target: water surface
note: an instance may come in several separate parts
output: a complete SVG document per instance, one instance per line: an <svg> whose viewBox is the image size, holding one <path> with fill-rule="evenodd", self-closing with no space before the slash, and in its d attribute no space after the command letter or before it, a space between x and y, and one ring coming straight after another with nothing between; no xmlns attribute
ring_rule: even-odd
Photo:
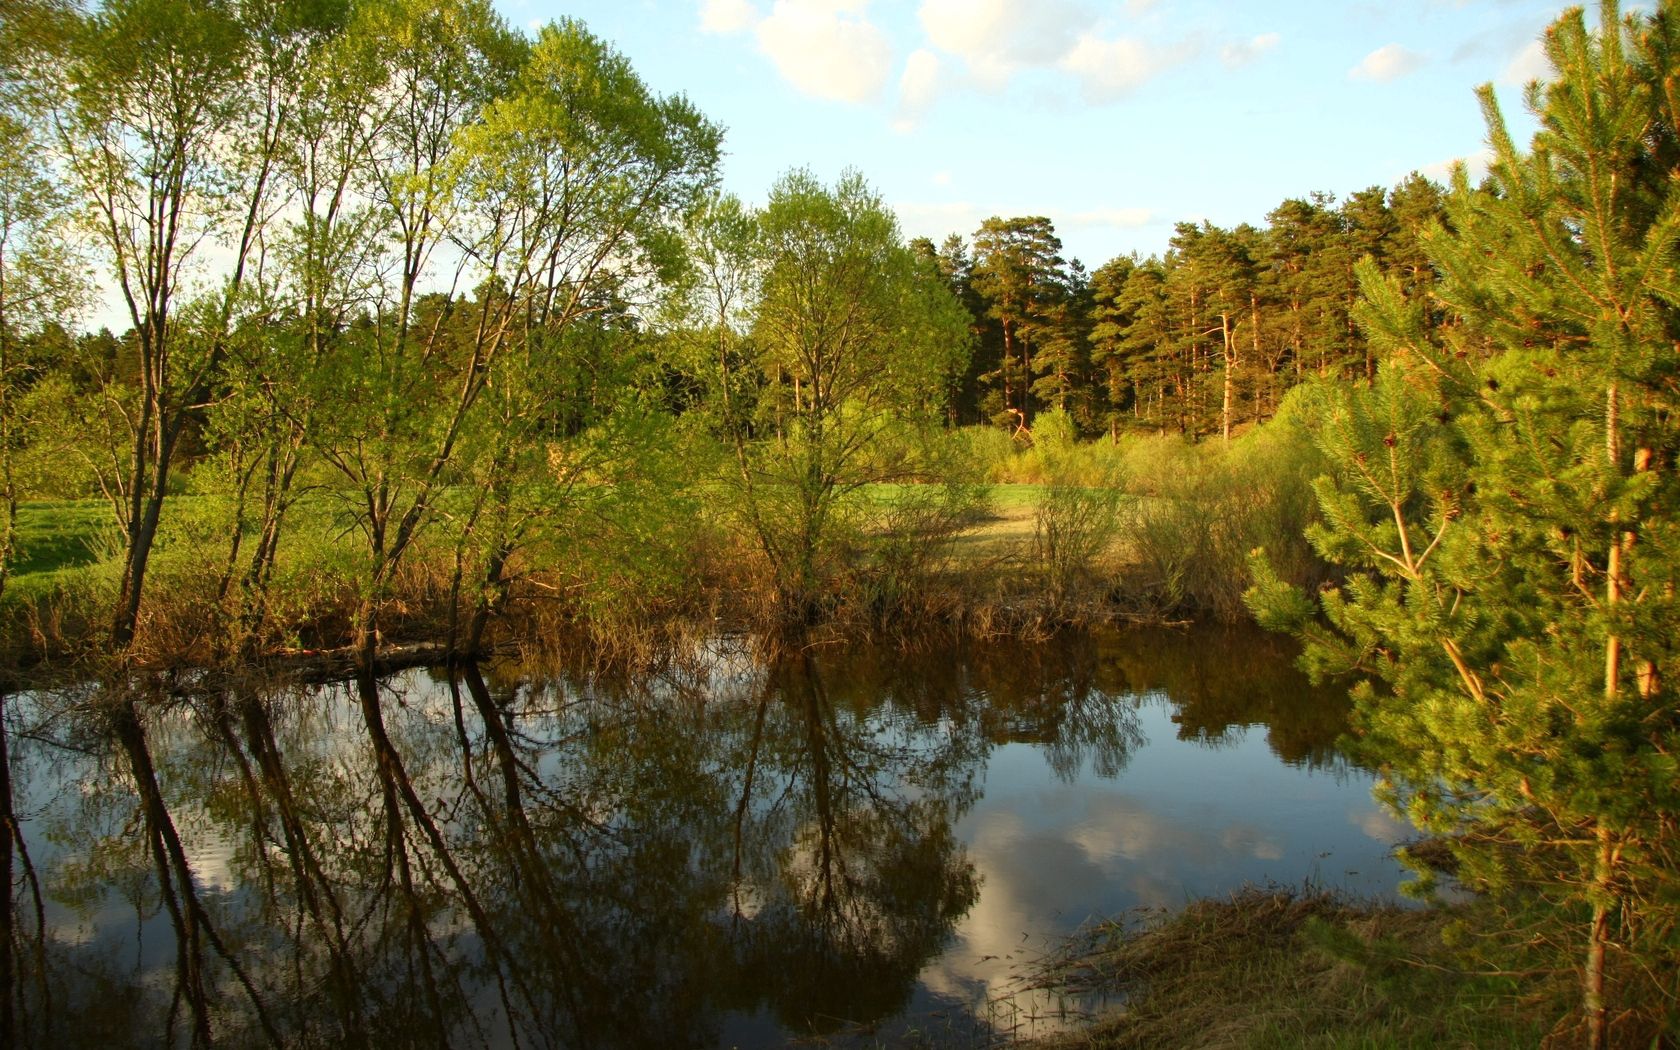
<svg viewBox="0 0 1680 1050"><path fill-rule="evenodd" d="M17 930L12 995L24 1040L58 1045L517 1046L776 1046L804 1037L904 1039L912 1032L966 1045L1056 1026L1072 1004L1022 990L1022 977L1058 940L1088 921L1260 883L1317 883L1386 897L1402 877L1387 852L1404 831L1370 802L1370 776L1335 749L1347 715L1340 693L1309 688L1278 641L1245 633L1123 631L1031 644L941 645L917 654L818 646L769 664L739 641L717 640L634 680L497 666L401 674L367 690L354 684L161 697L97 690L12 698L8 715L13 790L29 853L13 862Z"/></svg>

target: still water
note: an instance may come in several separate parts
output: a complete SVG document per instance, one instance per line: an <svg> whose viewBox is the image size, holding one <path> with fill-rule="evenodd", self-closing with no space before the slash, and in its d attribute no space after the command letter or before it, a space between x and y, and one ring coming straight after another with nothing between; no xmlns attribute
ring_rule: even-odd
<svg viewBox="0 0 1680 1050"><path fill-rule="evenodd" d="M13 1020L27 1043L61 1046L193 1045L591 1047L776 1046L803 1039L979 1044L1051 1030L1089 1005L1025 990L1024 979L1057 941L1088 921L1260 883L1316 883L1388 897L1403 877L1387 851L1405 833L1370 801L1370 776L1335 749L1347 712L1338 692L1310 689L1278 641L1245 633L1129 631L1065 637L1050 643L943 646L918 654L820 647L768 664L742 643L717 639L633 681L497 665L456 673L411 671L364 691L352 684L158 699L93 690L10 698L11 787L29 856L14 856Z"/></svg>

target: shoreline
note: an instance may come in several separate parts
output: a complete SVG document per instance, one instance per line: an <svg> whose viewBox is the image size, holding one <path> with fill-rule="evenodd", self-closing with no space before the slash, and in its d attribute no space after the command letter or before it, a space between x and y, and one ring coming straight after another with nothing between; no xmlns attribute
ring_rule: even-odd
<svg viewBox="0 0 1680 1050"><path fill-rule="evenodd" d="M1481 969L1451 938L1498 922L1497 910L1483 900L1409 908L1383 901L1362 900L1308 885L1301 887L1246 887L1227 896L1194 899L1175 911L1151 912L1132 922L1107 920L1071 941L1043 967L1042 987L1077 994L1101 994L1124 1003L1071 1031L1032 1041L1040 1050L1146 1050L1389 1046L1444 1047L1536 1046L1551 1034L1536 1018L1565 1016L1571 986L1552 980L1533 980L1520 990L1511 978Z"/></svg>

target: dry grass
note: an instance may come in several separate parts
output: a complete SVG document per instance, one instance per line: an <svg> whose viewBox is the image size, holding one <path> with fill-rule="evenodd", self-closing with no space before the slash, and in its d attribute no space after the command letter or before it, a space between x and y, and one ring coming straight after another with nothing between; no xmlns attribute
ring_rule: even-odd
<svg viewBox="0 0 1680 1050"><path fill-rule="evenodd" d="M1124 1005L1085 1029L1041 1044L1059 1050L1082 1048L1419 1047L1537 1046L1546 1033L1532 1010L1524 1011L1507 982L1463 972L1442 944L1442 930L1453 916L1443 909L1421 910L1354 902L1320 890L1246 889L1230 898L1197 901L1171 916L1153 915L1138 923L1101 925L1049 963L1041 977L1043 986L1078 993L1104 991L1122 998Z"/></svg>

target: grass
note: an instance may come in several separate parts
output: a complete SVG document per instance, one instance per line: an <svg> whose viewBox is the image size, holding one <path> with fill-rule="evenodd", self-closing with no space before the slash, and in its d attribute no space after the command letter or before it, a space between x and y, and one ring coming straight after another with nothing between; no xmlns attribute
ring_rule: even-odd
<svg viewBox="0 0 1680 1050"><path fill-rule="evenodd" d="M991 501L995 512L1001 515L1013 515L1023 512L1029 521L1043 488L1041 484L1007 483L990 486Z"/></svg>
<svg viewBox="0 0 1680 1050"><path fill-rule="evenodd" d="M101 569L119 548L109 504L101 500L32 501L19 504L16 541L4 591L4 606L14 610L58 605L58 613L73 616L92 612L86 608L71 610L70 605L88 605L88 595L101 593L112 573Z"/></svg>
<svg viewBox="0 0 1680 1050"><path fill-rule="evenodd" d="M11 582L27 590L32 589L26 577L51 577L95 564L115 548L114 529L108 504L100 500L31 501L19 505L18 545L11 568ZM1033 539L1035 510L1044 490L1042 485L1026 483L1005 483L987 486L989 514L964 533L959 548L970 548L988 554L1001 553L1004 548L1016 544L1030 545ZM897 485L872 486L884 494L893 492ZM177 510L191 497L176 497L174 503Z"/></svg>
<svg viewBox="0 0 1680 1050"><path fill-rule="evenodd" d="M1018 556L1030 550L1034 535L1034 509L1031 493L1038 486L1024 485L995 486L992 499L986 516L958 535L951 549L960 561L988 561L1001 557ZM1025 494L999 491L1006 490L1028 490Z"/></svg>
<svg viewBox="0 0 1680 1050"><path fill-rule="evenodd" d="M1568 1009L1567 1001L1547 1002L1540 1010L1518 998L1510 980L1467 972L1442 942L1448 923L1479 920L1463 908L1410 909L1351 900L1315 889L1290 890L1249 888L1227 899L1198 900L1172 915L1158 915L1140 925L1104 924L1047 963L1042 986L1079 993L1105 992L1123 998L1124 1006L1104 1015L1087 1028L1041 1041L1046 1050L1089 1048L1307 1048L1349 1050L1357 1048L1524 1047L1540 1045L1546 1034L1545 1021Z"/></svg>
<svg viewBox="0 0 1680 1050"><path fill-rule="evenodd" d="M864 536L834 587L836 616L876 617L875 623L942 622L985 633L1113 615L1151 615L1149 603L1120 600L1131 547L1123 531L1104 525L1076 572L1060 571L1039 540L1046 485L1015 480L957 490L949 503L929 486L877 485L861 495L876 504L878 533ZM576 529L554 520L521 551L521 586L507 610L565 614L579 620L611 624L696 610L713 615L719 593L764 598L751 538L720 515L721 492L700 487L696 513L672 515L631 500L607 514L575 509ZM105 501L28 502L20 506L19 539L0 613L12 639L27 639L27 659L35 662L97 646L120 580L119 542ZM268 601L266 629L290 647L328 647L347 632L365 552L336 494L316 489L303 496L290 512ZM147 574L145 598L146 644L163 659L198 659L178 648L217 633L218 579L229 556L230 507L222 496L195 492L170 497ZM452 491L439 496L437 522L415 547L387 608L386 630L396 631L400 616L423 635L450 617L448 578L461 516ZM728 606L754 616L752 602L732 600ZM25 660L17 651L0 659Z"/></svg>
<svg viewBox="0 0 1680 1050"><path fill-rule="evenodd" d="M23 503L19 506L17 544L11 569L14 577L55 573L96 563L110 544L113 523L109 504L96 500Z"/></svg>

